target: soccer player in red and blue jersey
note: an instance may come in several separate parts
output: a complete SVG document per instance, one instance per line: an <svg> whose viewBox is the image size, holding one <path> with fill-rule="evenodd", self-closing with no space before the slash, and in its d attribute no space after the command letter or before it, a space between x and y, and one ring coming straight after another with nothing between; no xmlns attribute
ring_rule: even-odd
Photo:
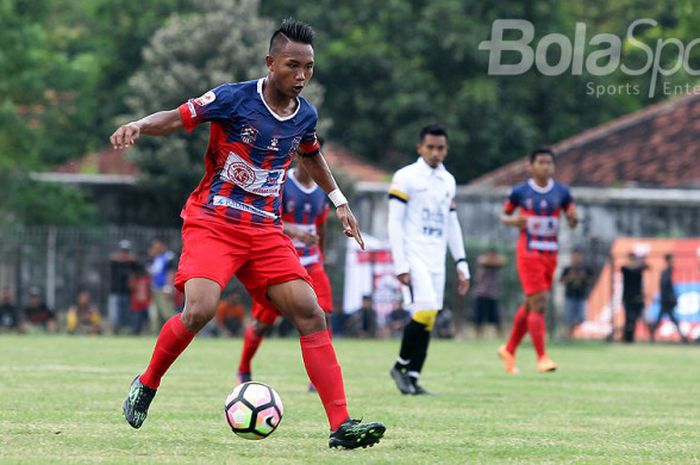
<svg viewBox="0 0 700 465"><path fill-rule="evenodd" d="M205 157L205 173L198 187L192 192L181 214L184 221L182 230L183 248L174 285L184 291L186 302L182 314L174 316L162 327L147 369L134 379L123 405L124 416L132 427L139 428L145 420L149 406L164 374L204 325L214 317L222 290L234 274L256 301L267 299L294 324L299 333L303 361L310 380L317 389L330 424L329 446L351 448L370 446L379 441L386 428L380 423L362 423L349 417L341 372L322 310L314 293L308 273L301 263L291 240L283 233L280 194L292 156L297 154L300 163L333 203L346 236L353 237L364 247L356 220L320 152L316 134L317 110L299 95L312 77L314 65L313 31L308 25L288 19L272 34L266 59L267 77L252 81L221 85L173 110L157 112L119 127L111 137L112 145L119 150L134 144L141 135L162 136L183 128L189 132L202 123L210 122L210 141Z"/></svg>
<svg viewBox="0 0 700 465"><path fill-rule="evenodd" d="M284 187L282 198L282 216L285 233L291 238L301 263L305 268L309 275L320 306L327 315L333 311L332 292L329 279L324 269L323 260L327 217L330 209L326 195L303 168L298 167L288 171L288 180ZM238 383L251 381L251 362L262 340L271 329L280 312L267 299L253 301L252 314L253 320L246 330L237 376Z"/></svg>
<svg viewBox="0 0 700 465"><path fill-rule="evenodd" d="M545 352L545 323L544 314L552 284L557 262L559 216L563 212L570 227L575 227L579 220L573 198L568 187L553 180L554 168L554 153L547 147L534 150L530 156L530 165L532 176L527 182L514 186L504 206L504 213L501 218L504 223L520 229L520 233L516 249L517 270L526 298L516 313L509 341L498 349L498 353L504 364L506 372L510 374L517 374L518 370L515 364L515 350L528 331L538 357L537 368L539 372L548 372L556 370L556 365Z"/></svg>

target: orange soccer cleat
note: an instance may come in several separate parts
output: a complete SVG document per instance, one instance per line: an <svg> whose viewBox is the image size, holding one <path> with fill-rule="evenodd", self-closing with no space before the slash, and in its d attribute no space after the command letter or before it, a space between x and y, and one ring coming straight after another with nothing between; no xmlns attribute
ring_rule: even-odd
<svg viewBox="0 0 700 465"><path fill-rule="evenodd" d="M546 355L544 355L538 359L537 366L538 371L543 373L546 372L552 372L556 370L558 366Z"/></svg>
<svg viewBox="0 0 700 465"><path fill-rule="evenodd" d="M515 365L515 356L509 352L507 350L505 345L501 345L498 350L498 355L503 362L506 373L511 374L518 374L519 372L518 368Z"/></svg>

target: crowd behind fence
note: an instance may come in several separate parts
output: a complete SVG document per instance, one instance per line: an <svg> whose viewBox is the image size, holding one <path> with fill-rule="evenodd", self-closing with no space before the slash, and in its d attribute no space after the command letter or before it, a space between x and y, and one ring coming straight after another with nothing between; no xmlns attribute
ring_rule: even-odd
<svg viewBox="0 0 700 465"><path fill-rule="evenodd" d="M27 304L30 289L39 288L45 297L47 305L60 314L74 304L79 291L89 291L100 312L106 316L110 278L109 256L117 250L119 242L126 239L131 243L131 250L143 264L148 260L147 250L153 238L162 238L177 257L181 248L180 230L174 228L116 227L111 226L88 228L42 227L7 227L0 231L0 288L11 288L19 308ZM496 244L495 248L507 260L501 271L500 304L502 321L508 326L512 316L522 300L522 292L518 281L514 253L514 244ZM326 268L334 290L334 305L337 310L352 313L358 309L342 309L345 248L346 242L336 223L330 222L326 259ZM452 331L459 334L468 332L474 309L474 293L470 292L465 299L457 296L454 273L447 272L445 307L450 310ZM609 258L609 245L592 241L581 246L588 265L598 273ZM482 238L467 238L466 247L473 275L477 272L477 259L487 248L495 246ZM563 316L559 305L555 305L555 312L550 312L549 329L554 332L560 327ZM243 290L234 278L229 290ZM243 303L249 308L251 302L246 296ZM386 322L378 321L380 327Z"/></svg>

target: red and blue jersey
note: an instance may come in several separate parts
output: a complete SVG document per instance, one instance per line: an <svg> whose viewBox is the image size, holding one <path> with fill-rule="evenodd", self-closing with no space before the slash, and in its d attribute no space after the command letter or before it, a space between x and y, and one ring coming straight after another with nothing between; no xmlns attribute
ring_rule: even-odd
<svg viewBox="0 0 700 465"><path fill-rule="evenodd" d="M295 177L295 170L290 170L288 174L289 181L284 186L282 201L282 217L285 225L291 226L301 231L316 235L326 220L330 210L327 195L318 185L308 188L300 184ZM318 244L307 245L296 239L292 239L303 266L307 267L322 261L322 254Z"/></svg>
<svg viewBox="0 0 700 465"><path fill-rule="evenodd" d="M518 207L522 216L526 219L527 225L521 231L517 247L517 254L526 254L533 251L554 253L558 252L558 234L560 213L570 208L575 203L568 187L551 179L546 187L540 187L531 179L524 183L516 185L505 202L504 209L505 213L512 214Z"/></svg>
<svg viewBox="0 0 700 465"><path fill-rule="evenodd" d="M179 107L180 115L186 130L191 131L201 123L210 122L210 138L205 158L205 173L198 187L192 192L181 216L211 217L244 224L281 225L281 201L280 194L292 156L298 150L309 154L318 152L319 148L315 130L318 117L316 109L303 98L298 98L296 111L291 115L283 117L276 114L265 102L262 93L265 78L257 80L231 84L223 84L207 92L199 98L191 99Z"/></svg>

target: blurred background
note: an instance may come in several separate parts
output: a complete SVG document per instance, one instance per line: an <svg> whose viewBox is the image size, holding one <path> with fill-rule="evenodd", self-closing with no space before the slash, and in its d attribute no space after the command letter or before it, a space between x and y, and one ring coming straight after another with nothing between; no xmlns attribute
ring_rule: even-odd
<svg viewBox="0 0 700 465"><path fill-rule="evenodd" d="M137 278L151 267L154 258L170 251L175 268L180 246L180 208L203 173L202 160L209 134L205 128L161 138L144 138L129 152L112 151L107 139L119 124L155 111L173 108L221 83L262 77L269 36L283 18L291 15L312 25L317 32L315 77L305 96L319 108L327 158L348 196L372 247L365 255L349 246L332 218L326 263L333 284L339 334L385 336L395 332L386 324L398 298L386 255L387 186L393 171L416 159L415 146L420 128L431 122L443 123L449 131L450 153L445 165L458 180L458 210L476 282L479 257L491 248L504 259L497 278L501 319L506 327L522 296L514 268L515 232L500 224L498 217L509 186L528 178L525 154L535 146L551 144L558 154L556 179L571 184L583 218L579 229L561 231L560 267L568 266L573 249L579 249L592 276L586 287L586 320L571 336L618 339L622 325L621 268L631 251L646 260L643 319L639 321L641 338L658 313L659 283L664 254L675 254L677 265L673 278L679 297L678 315L683 331L694 339L700 336L700 242L700 189L700 91L694 91L700 60L700 48L689 46L700 34L700 1L655 1L633 0L480 2L465 0L302 0L294 2L275 0L0 0L0 286L6 303L26 322L33 298L40 297L60 330L67 328L67 312L83 290L102 319L99 332L119 332L108 312L110 299L120 295L134 305L149 309L151 296L138 296ZM630 68L642 69L651 56L635 40L655 51L659 41L676 39L685 46L687 66L662 75L623 73L619 68L604 76L567 71L558 77L545 76L535 68L519 76L493 76L488 74L489 54L478 46L490 38L494 19L523 18L535 25L534 46L545 34L560 33L574 41L577 23L585 24L584 50L595 50L591 37L604 32L621 38L623 62ZM474 337L474 289L466 299L457 299L451 279L446 293L445 336ZM556 286L548 328L555 337L569 334L564 313L565 285ZM671 45L653 56L661 67L672 70L680 53ZM626 36L631 22L650 17L657 25L638 28L633 39ZM681 340L666 319L659 329L659 339ZM364 295L371 295L370 325L358 311ZM183 299L166 289L169 299L180 308ZM137 333L134 314L122 326ZM238 294L242 288L233 281L227 294ZM248 309L247 295L232 298ZM211 333L239 334L217 327Z"/></svg>

